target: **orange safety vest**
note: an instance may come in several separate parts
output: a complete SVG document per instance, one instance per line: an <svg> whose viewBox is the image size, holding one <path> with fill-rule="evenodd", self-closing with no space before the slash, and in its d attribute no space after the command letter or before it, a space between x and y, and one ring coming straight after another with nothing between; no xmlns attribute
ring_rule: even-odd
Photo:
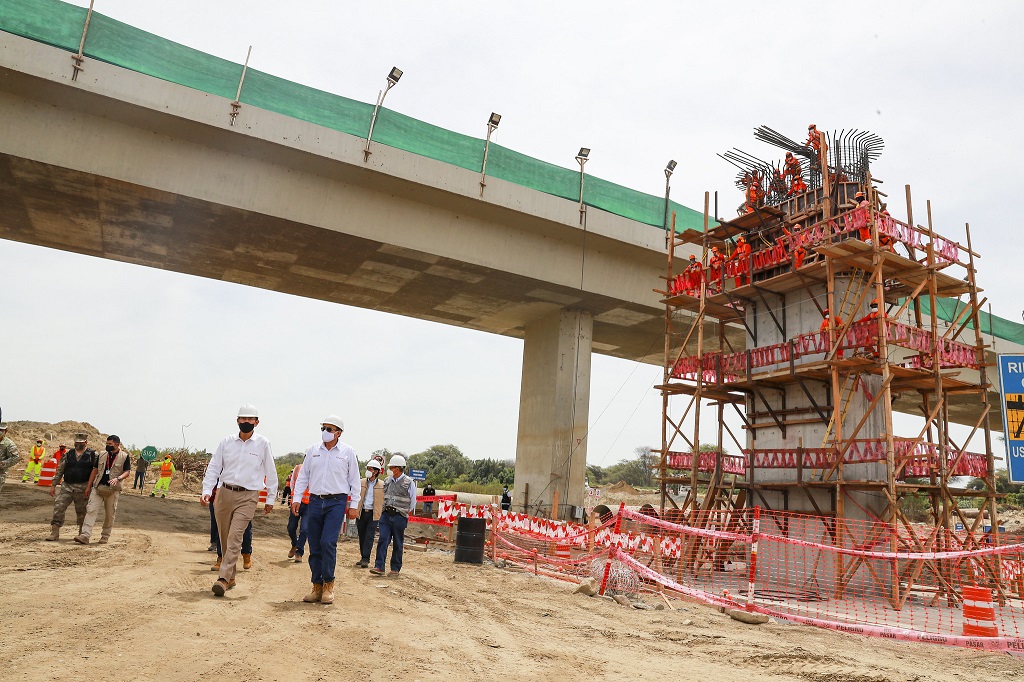
<svg viewBox="0 0 1024 682"><path fill-rule="evenodd" d="M292 498L293 502L297 493L295 489L295 483L297 482L299 473L303 465L299 464L295 468L290 479L288 484L292 491ZM310 495L308 487L303 493L300 501L304 504L309 504Z"/></svg>
<svg viewBox="0 0 1024 682"><path fill-rule="evenodd" d="M32 451L32 458L33 462L38 463L40 462L45 453L45 446L33 446Z"/></svg>
<svg viewBox="0 0 1024 682"><path fill-rule="evenodd" d="M168 477L172 477L173 465L171 461L165 460L161 465L160 474L161 478Z"/></svg>

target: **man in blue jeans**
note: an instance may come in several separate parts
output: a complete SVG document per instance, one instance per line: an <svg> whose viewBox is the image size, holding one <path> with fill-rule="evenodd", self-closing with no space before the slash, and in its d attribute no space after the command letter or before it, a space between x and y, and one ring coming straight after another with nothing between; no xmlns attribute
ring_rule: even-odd
<svg viewBox="0 0 1024 682"><path fill-rule="evenodd" d="M415 508L417 495L415 481L403 473L407 462L402 455L394 455L388 463L390 475L384 484L384 508L378 524L379 536L374 567L369 569L373 575L383 575L385 562L389 544L393 544L389 576L397 578L402 568L404 538L409 516Z"/></svg>
<svg viewBox="0 0 1024 682"><path fill-rule="evenodd" d="M321 421L321 442L307 450L293 491L309 491L309 502L305 512L305 517L312 585L312 591L303 598L303 602L332 604L334 600L334 587L338 537L345 517L355 519L358 511L360 488L359 467L355 451L347 444L340 442L340 436L344 428L342 420L333 414ZM299 514L300 503L293 494L292 513Z"/></svg>

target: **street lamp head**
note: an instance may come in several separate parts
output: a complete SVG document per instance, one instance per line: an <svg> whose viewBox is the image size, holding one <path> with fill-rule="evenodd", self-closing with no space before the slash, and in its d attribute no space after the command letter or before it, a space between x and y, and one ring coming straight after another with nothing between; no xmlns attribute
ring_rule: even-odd
<svg viewBox="0 0 1024 682"><path fill-rule="evenodd" d="M671 174L675 169L678 163L674 160L670 160L666 166L666 173Z"/></svg>
<svg viewBox="0 0 1024 682"><path fill-rule="evenodd" d="M586 160L589 156L590 148L583 148L581 147L577 156L576 155L577 160Z"/></svg>
<svg viewBox="0 0 1024 682"><path fill-rule="evenodd" d="M488 125L496 128L499 124L501 119L501 115L497 113L492 112L488 121Z"/></svg>
<svg viewBox="0 0 1024 682"><path fill-rule="evenodd" d="M391 85L395 85L399 81L404 72L396 67L393 67L388 75L387 79Z"/></svg>

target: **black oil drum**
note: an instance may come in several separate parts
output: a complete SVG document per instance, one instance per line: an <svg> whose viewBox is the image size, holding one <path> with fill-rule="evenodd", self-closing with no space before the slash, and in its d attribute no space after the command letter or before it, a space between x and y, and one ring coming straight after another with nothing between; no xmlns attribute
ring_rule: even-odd
<svg viewBox="0 0 1024 682"><path fill-rule="evenodd" d="M457 522L456 543L454 558L455 563L467 563L482 564L483 560L485 543L486 520L482 518L471 518L459 517Z"/></svg>

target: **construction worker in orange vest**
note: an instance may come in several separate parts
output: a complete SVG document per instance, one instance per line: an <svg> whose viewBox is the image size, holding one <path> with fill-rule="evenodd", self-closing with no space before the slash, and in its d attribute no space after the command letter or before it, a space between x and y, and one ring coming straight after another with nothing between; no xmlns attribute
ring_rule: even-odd
<svg viewBox="0 0 1024 682"><path fill-rule="evenodd" d="M67 452L67 448L64 443L60 443L58 449L53 453L52 458L54 459L55 463L59 465L60 461Z"/></svg>
<svg viewBox="0 0 1024 682"><path fill-rule="evenodd" d="M820 332L828 333L830 313L829 309L825 309L822 314L824 318L820 326ZM833 317L833 327L835 330L837 335L843 324L842 319L838 316ZM843 358L843 350L838 350L836 354L836 358ZM837 345L839 343L837 339Z"/></svg>
<svg viewBox="0 0 1024 682"><path fill-rule="evenodd" d="M739 236L736 247L730 259L737 261L737 268L735 280L735 286L739 287L749 283L750 257L752 249L743 236Z"/></svg>
<svg viewBox="0 0 1024 682"><path fill-rule="evenodd" d="M808 127L808 139L805 144L813 149L816 153L820 152L821 144L819 134L815 124L811 123Z"/></svg>
<svg viewBox="0 0 1024 682"><path fill-rule="evenodd" d="M699 290L703 274L701 264L697 262L695 254L690 254L689 258L689 262L683 273L684 292L691 296L696 296Z"/></svg>
<svg viewBox="0 0 1024 682"><path fill-rule="evenodd" d="M160 476L151 493L150 497L155 497L157 493L162 491L161 497L166 498L166 492L168 492L173 475L176 471L171 458L170 454L166 454L164 459L160 465Z"/></svg>
<svg viewBox="0 0 1024 682"><path fill-rule="evenodd" d="M807 191L808 188L801 175L793 176L788 193L788 196L792 196L796 194L802 193Z"/></svg>
<svg viewBox="0 0 1024 682"><path fill-rule="evenodd" d="M879 313L879 303L877 297L871 301L869 308L869 313L856 321L856 324L877 320ZM877 343L868 343L863 346L863 351L856 354L876 358L878 357L878 348ZM877 329L872 327L871 331L874 337L877 333Z"/></svg>
<svg viewBox="0 0 1024 682"><path fill-rule="evenodd" d="M722 267L726 261L718 246L712 246L708 264L709 268L709 286L713 291L721 291Z"/></svg>
<svg viewBox="0 0 1024 682"><path fill-rule="evenodd" d="M793 179L800 177L802 177L802 171L799 160L794 156L792 152L787 152L784 163L784 175Z"/></svg>
<svg viewBox="0 0 1024 682"><path fill-rule="evenodd" d="M795 236L783 225L783 233L788 239L790 246L790 253L794 269L799 269L803 264L806 254L806 249L802 246L803 235L798 234ZM799 232L802 228L802 224L798 223L794 225L794 232Z"/></svg>
<svg viewBox="0 0 1024 682"><path fill-rule="evenodd" d="M869 244L871 243L871 232L870 225L868 221L870 215L865 215L865 222L862 226L858 228L858 235L860 240ZM857 209L864 208L866 212L869 206L864 192L862 191L857 191L854 198L854 202Z"/></svg>
<svg viewBox="0 0 1024 682"><path fill-rule="evenodd" d="M25 484L34 475L34 482L38 483L40 476L43 461L45 457L45 449L43 441L40 437L36 442L31 451L31 454L21 482Z"/></svg>
<svg viewBox="0 0 1024 682"><path fill-rule="evenodd" d="M771 193L776 197L780 197L787 194L787 184L785 178L785 176L780 169L775 168L772 180L770 186Z"/></svg>

